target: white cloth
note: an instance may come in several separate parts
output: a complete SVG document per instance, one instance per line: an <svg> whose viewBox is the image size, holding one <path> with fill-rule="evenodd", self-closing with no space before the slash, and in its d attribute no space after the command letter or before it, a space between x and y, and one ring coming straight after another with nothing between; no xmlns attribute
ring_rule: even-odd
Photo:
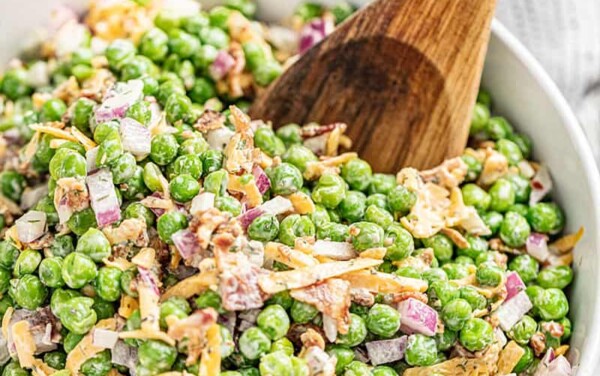
<svg viewBox="0 0 600 376"><path fill-rule="evenodd" d="M600 166L600 0L498 0L497 16L505 26L517 36L542 64L562 91L578 117L592 147L596 161Z"/></svg>

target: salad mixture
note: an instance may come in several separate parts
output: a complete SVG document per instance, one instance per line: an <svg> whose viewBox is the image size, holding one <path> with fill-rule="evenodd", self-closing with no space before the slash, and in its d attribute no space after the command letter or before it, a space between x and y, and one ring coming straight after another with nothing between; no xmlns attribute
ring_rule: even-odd
<svg viewBox="0 0 600 376"><path fill-rule="evenodd" d="M226 0L225 5L202 11L195 1L93 0L84 19L67 9L57 10L47 38L33 56L11 61L0 79L0 228L0 312L3 316L0 343L1 376L52 375L197 375L204 376L407 375L570 375L571 366L566 356L572 327L565 289L573 281L572 250L583 233L562 235L565 219L560 207L549 199L552 181L545 165L530 161L532 143L504 118L490 115L491 96L481 90L473 116L469 146L462 155L425 172L403 167L396 176L373 172L369 164L351 151L351 140L344 135L346 124L288 124L274 130L270 124L245 115L250 102L292 62L355 11L346 3L327 9L312 3L302 4L284 25L264 25L253 20L255 5L247 0Z"/></svg>

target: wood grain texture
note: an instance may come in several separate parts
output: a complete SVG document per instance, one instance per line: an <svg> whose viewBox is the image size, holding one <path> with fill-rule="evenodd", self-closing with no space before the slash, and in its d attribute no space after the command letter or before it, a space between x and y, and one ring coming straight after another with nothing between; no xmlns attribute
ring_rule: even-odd
<svg viewBox="0 0 600 376"><path fill-rule="evenodd" d="M378 171L395 172L402 167L431 168L447 158L459 155L465 147L471 116L479 85L496 0L377 0L345 22L321 43L310 50L294 64L253 104L250 113L253 118L271 120L276 127L291 122L303 124L314 121L324 124L340 121L346 122L349 127L348 135L354 140L354 149Z"/></svg>

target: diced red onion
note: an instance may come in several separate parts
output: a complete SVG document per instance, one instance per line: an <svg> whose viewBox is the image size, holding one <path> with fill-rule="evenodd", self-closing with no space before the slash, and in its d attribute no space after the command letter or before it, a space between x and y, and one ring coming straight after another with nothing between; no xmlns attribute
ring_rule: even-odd
<svg viewBox="0 0 600 376"><path fill-rule="evenodd" d="M500 306L496 312L500 327L505 331L509 331L521 318L534 307L525 291L521 291L511 299L506 301Z"/></svg>
<svg viewBox="0 0 600 376"><path fill-rule="evenodd" d="M253 168L252 172L256 184L260 193L260 194L264 194L268 191L271 186L270 180L265 172L260 166L256 165Z"/></svg>
<svg viewBox="0 0 600 376"><path fill-rule="evenodd" d="M312 346L307 349L302 357L306 360L307 365L309 369L309 375L331 375L335 374L335 364L330 356L323 350L316 346Z"/></svg>
<svg viewBox="0 0 600 376"><path fill-rule="evenodd" d="M403 336L388 340L383 340L367 342L366 345L367 351L372 365L376 366L381 364L385 364L401 360L404 356L407 344L408 336Z"/></svg>
<svg viewBox="0 0 600 376"><path fill-rule="evenodd" d="M543 262L547 260L550 255L547 243L547 239L546 235L541 234L537 233L531 233L526 242L526 250L529 255L533 257L538 261Z"/></svg>
<svg viewBox="0 0 600 376"><path fill-rule="evenodd" d="M103 348L108 349L113 349L119 339L119 333L115 331L97 328L93 330L92 338L92 342L94 346Z"/></svg>
<svg viewBox="0 0 600 376"><path fill-rule="evenodd" d="M211 78L216 81L220 80L225 77L230 70L235 66L235 60L228 52L224 50L220 50L212 64L209 67L208 71Z"/></svg>
<svg viewBox="0 0 600 376"><path fill-rule="evenodd" d="M333 31L334 27L333 20L328 17L326 18L321 18L313 19L303 27L300 33L299 50L300 54L303 54L326 37L329 34Z"/></svg>
<svg viewBox="0 0 600 376"><path fill-rule="evenodd" d="M109 169L103 168L92 174L87 176L86 181L90 196L92 209L94 210L95 216L99 227L104 227L120 220L121 218L121 213L118 199L115 190L113 182L112 174Z"/></svg>
<svg viewBox="0 0 600 376"><path fill-rule="evenodd" d="M33 188L26 188L22 194L20 208L26 211L38 203L37 202L48 194L48 184L41 184Z"/></svg>
<svg viewBox="0 0 600 376"><path fill-rule="evenodd" d="M188 229L184 229L178 231L172 235L172 240L176 248L184 260L189 260L195 255L199 254L201 251L196 235Z"/></svg>
<svg viewBox="0 0 600 376"><path fill-rule="evenodd" d="M533 205L541 201L551 190L553 186L552 180L548 170L545 166L541 166L531 181L531 188L532 188L529 200L529 206Z"/></svg>
<svg viewBox="0 0 600 376"><path fill-rule="evenodd" d="M308 138L303 141L303 145L314 153L319 156L324 154L326 149L327 141L329 137L329 133L325 133L314 137Z"/></svg>
<svg viewBox="0 0 600 376"><path fill-rule="evenodd" d="M87 170L88 174L95 172L98 169L96 163L96 158L98 153L99 147L97 146L87 151L86 154Z"/></svg>
<svg viewBox="0 0 600 376"><path fill-rule="evenodd" d="M293 205L290 200L281 196L277 196L259 206L246 211L239 216L237 218L240 223L245 230L255 219L264 214L278 215L284 213L293 209Z"/></svg>
<svg viewBox="0 0 600 376"><path fill-rule="evenodd" d="M220 128L208 131L206 135L206 139L211 148L216 150L223 151L235 133L235 132L226 127L220 127Z"/></svg>
<svg viewBox="0 0 600 376"><path fill-rule="evenodd" d="M501 348L505 348L503 347L507 344L508 340L505 334L501 328L500 327L496 327L494 330L494 333L499 343Z"/></svg>
<svg viewBox="0 0 600 376"><path fill-rule="evenodd" d="M140 279L142 280L144 284L152 288L153 292L157 295L160 295L160 293L156 279L155 275L149 270L141 266L138 266L138 270Z"/></svg>
<svg viewBox="0 0 600 376"><path fill-rule="evenodd" d="M144 85L142 80L136 79L135 80L131 80L126 83L118 83L113 86L106 95L101 105L94 110L96 123L100 123L116 119L122 119L125 115L129 107L143 98L143 89Z"/></svg>
<svg viewBox="0 0 600 376"><path fill-rule="evenodd" d="M215 194L208 192L204 192L197 195L192 201L190 209L190 213L194 215L205 211L210 209L214 207L215 199Z"/></svg>
<svg viewBox="0 0 600 376"><path fill-rule="evenodd" d="M16 226L18 240L24 243L29 243L39 238L45 234L46 230L46 213L33 210L26 213L15 222Z"/></svg>
<svg viewBox="0 0 600 376"><path fill-rule="evenodd" d="M126 344L123 340L119 340L111 350L111 362L115 364L127 367L134 372L137 362L138 356L138 352L136 347L130 346Z"/></svg>
<svg viewBox="0 0 600 376"><path fill-rule="evenodd" d="M560 355L553 360L552 360L549 366L548 365L547 373L544 374L544 376L572 376L573 372L570 362L562 355Z"/></svg>
<svg viewBox="0 0 600 376"><path fill-rule="evenodd" d="M438 313L426 304L414 298L410 298L398 304L398 309L401 314L402 320L401 330L406 333L419 333L427 336L431 336L435 335L438 319Z"/></svg>
<svg viewBox="0 0 600 376"><path fill-rule="evenodd" d="M322 317L323 328L326 337L329 342L334 343L337 339L338 332L337 328L337 324L336 320L332 317L326 314L323 314Z"/></svg>
<svg viewBox="0 0 600 376"><path fill-rule="evenodd" d="M334 260L343 261L351 260L357 256L357 254L353 247L351 243L345 242L339 242L323 240L317 240L313 247L313 255L318 256L323 256Z"/></svg>
<svg viewBox="0 0 600 376"><path fill-rule="evenodd" d="M521 175L526 178L530 179L535 175L535 171L531 165L527 160L521 160L517 165L520 175Z"/></svg>
<svg viewBox="0 0 600 376"><path fill-rule="evenodd" d="M239 216L237 218L240 223L242 227L242 228L247 229L250 224L257 218L264 214L266 212L259 207L261 206L254 208L247 211L243 213Z"/></svg>
<svg viewBox="0 0 600 376"><path fill-rule="evenodd" d="M507 301L522 291L525 290L526 286L517 272L512 271L507 273L506 286L507 291L507 295L506 299Z"/></svg>
<svg viewBox="0 0 600 376"><path fill-rule="evenodd" d="M143 158L150 154L151 144L151 135L150 130L136 120L127 117L121 120L119 130L122 144L124 150L129 152L137 157Z"/></svg>

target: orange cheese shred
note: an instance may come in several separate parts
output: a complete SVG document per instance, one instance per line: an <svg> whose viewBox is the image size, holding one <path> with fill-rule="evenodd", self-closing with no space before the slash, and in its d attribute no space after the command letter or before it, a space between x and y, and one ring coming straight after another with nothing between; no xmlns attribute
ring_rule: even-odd
<svg viewBox="0 0 600 376"><path fill-rule="evenodd" d="M315 265L319 264L319 261L313 257L300 251L279 243L273 242L269 242L265 247L265 257L284 264L289 267L296 269Z"/></svg>
<svg viewBox="0 0 600 376"><path fill-rule="evenodd" d="M391 293L414 292L425 292L428 286L427 282L422 280L398 276L391 274L372 271L367 271L361 270L341 275L340 278L350 282L352 288L356 288L365 289L371 292L378 293Z"/></svg>
<svg viewBox="0 0 600 376"><path fill-rule="evenodd" d="M199 376L211 376L220 374L221 364L221 352L220 348L222 339L221 338L219 326L218 324L213 324L208 329L206 334L207 340L207 346L203 349L199 369Z"/></svg>

